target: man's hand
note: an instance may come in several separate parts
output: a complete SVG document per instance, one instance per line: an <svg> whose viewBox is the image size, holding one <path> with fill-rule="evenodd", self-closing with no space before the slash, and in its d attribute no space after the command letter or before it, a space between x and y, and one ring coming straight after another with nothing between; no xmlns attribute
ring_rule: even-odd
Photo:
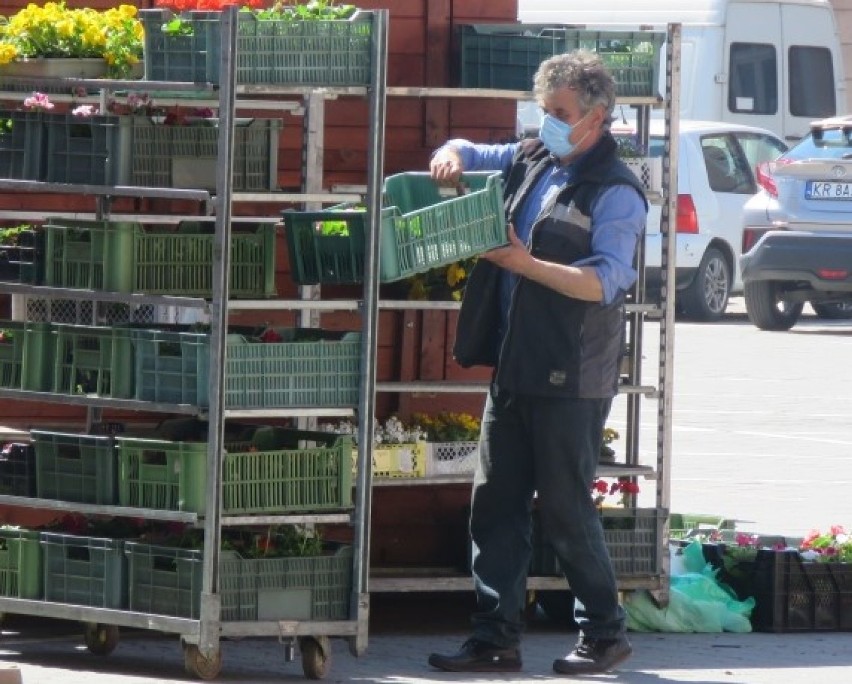
<svg viewBox="0 0 852 684"><path fill-rule="evenodd" d="M533 264L534 260L524 244L517 236L513 227L510 223L508 227L507 232L510 244L506 246L493 249L482 254L481 258L488 260L503 268L519 275L525 275Z"/></svg>
<svg viewBox="0 0 852 684"><path fill-rule="evenodd" d="M448 185L453 186L459 183L460 177L463 172L462 160L458 152L452 147L444 146L437 151L430 162L430 173L432 178L442 185Z"/></svg>

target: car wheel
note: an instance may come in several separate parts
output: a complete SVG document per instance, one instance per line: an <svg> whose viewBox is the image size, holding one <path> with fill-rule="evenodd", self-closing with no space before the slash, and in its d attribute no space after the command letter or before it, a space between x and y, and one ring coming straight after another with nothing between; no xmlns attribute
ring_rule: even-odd
<svg viewBox="0 0 852 684"><path fill-rule="evenodd" d="M725 313L730 293L732 279L730 267L723 253L715 247L709 247L705 253L699 265L698 270L691 284L677 295L680 299L680 309L685 317L693 320L709 322L719 320Z"/></svg>
<svg viewBox="0 0 852 684"><path fill-rule="evenodd" d="M833 320L843 320L852 318L852 302L811 303L811 306L819 318Z"/></svg>
<svg viewBox="0 0 852 684"><path fill-rule="evenodd" d="M750 321L757 327L763 330L770 330L775 331L788 330L798 321L803 309L803 303L796 303L785 300L783 296L782 283L778 281L757 281L745 284L744 293L747 314Z"/></svg>

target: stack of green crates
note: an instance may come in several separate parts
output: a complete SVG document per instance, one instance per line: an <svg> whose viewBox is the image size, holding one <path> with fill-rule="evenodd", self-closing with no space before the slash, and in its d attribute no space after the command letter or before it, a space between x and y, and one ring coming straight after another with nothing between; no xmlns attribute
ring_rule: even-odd
<svg viewBox="0 0 852 684"><path fill-rule="evenodd" d="M212 262L215 245L213 224L187 221L179 224L176 230L147 228L136 222L94 221L54 218L45 225L46 247L45 284L51 286L103 290L126 293L135 292L164 295L209 297L212 292ZM275 225L253 223L243 226L235 222L231 238L231 264L230 295L236 297L275 296Z"/></svg>
<svg viewBox="0 0 852 684"><path fill-rule="evenodd" d="M252 431L249 440L226 443L222 477L222 504L224 514L249 514L339 510L350 508L352 503L351 480L351 437L325 432L313 432L271 427L260 427ZM186 511L205 514L206 506L208 445L206 441L180 441L165 439L145 439L117 436L116 441L119 466L119 504L124 506Z"/></svg>
<svg viewBox="0 0 852 684"><path fill-rule="evenodd" d="M383 208L381 217L380 278L383 282L392 282L473 256L505 244L507 239L500 173L480 172L463 174L459 189L441 187L426 173L408 172L387 177L383 189ZM293 280L302 285L325 283L357 283L363 280L367 215L364 211L331 207L327 211L305 212L290 210L282 212Z"/></svg>

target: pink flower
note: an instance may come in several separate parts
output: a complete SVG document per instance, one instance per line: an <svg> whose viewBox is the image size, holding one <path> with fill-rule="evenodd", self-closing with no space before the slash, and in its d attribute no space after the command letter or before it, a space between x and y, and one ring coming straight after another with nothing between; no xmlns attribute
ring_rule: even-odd
<svg viewBox="0 0 852 684"><path fill-rule="evenodd" d="M89 117L94 115L98 113L98 108L94 105L79 105L70 112L74 116L85 117Z"/></svg>
<svg viewBox="0 0 852 684"><path fill-rule="evenodd" d="M32 95L24 100L23 105L26 109L37 110L50 110L54 108L54 104L50 102L48 95L40 92L33 92Z"/></svg>

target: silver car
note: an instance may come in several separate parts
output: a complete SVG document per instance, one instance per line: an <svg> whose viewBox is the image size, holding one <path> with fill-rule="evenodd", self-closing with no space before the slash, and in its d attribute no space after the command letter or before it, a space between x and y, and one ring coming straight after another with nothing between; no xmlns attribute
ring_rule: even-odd
<svg viewBox="0 0 852 684"><path fill-rule="evenodd" d="M759 166L757 177L761 189L744 207L743 241L741 263L746 308L750 321L759 328L767 330L788 330L799 320L805 304L809 303L818 316L825 318L852 318L852 114L813 122L809 134L776 160Z"/></svg>

